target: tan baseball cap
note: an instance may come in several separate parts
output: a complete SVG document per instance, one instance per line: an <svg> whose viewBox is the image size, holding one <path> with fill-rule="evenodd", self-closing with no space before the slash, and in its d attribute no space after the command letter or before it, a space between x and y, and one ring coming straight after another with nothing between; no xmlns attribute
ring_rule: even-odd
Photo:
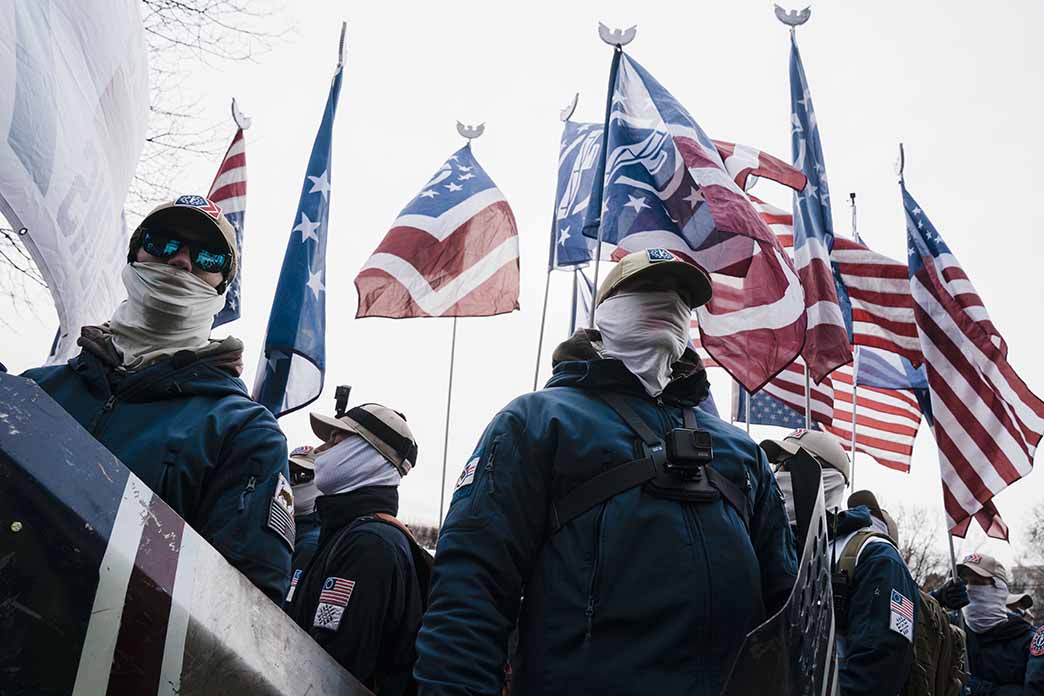
<svg viewBox="0 0 1044 696"><path fill-rule="evenodd" d="M892 540L899 543L899 531L896 523L889 513L880 506L873 492L865 489L853 493L848 497L847 506L849 509L861 506L867 507L872 515L876 517L885 523L888 533Z"/></svg>
<svg viewBox="0 0 1044 696"><path fill-rule="evenodd" d="M711 283L708 274L697 266L682 259L665 248L653 248L630 253L622 258L608 273L598 290L595 305L599 305L618 290L622 283L638 278L672 278L678 287L684 289L683 296L693 308L701 306L711 299Z"/></svg>
<svg viewBox="0 0 1044 696"><path fill-rule="evenodd" d="M150 225L173 226L188 228L220 241L226 246L231 255L232 261L231 266L225 278L226 282L231 282L237 274L239 261L238 257L235 229L225 216L219 205L200 195L182 195L172 201L163 203L154 208L140 223L130 238L128 253L128 262L133 261L137 251L141 246L144 232Z"/></svg>
<svg viewBox="0 0 1044 696"><path fill-rule="evenodd" d="M1010 578L1006 568L998 561L994 558L984 554L974 553L966 556L957 566L958 574L963 570L967 570L985 578L996 578L1004 582L1006 586L1010 585Z"/></svg>
<svg viewBox="0 0 1044 696"><path fill-rule="evenodd" d="M1006 602L1006 606L1021 610L1027 610L1033 606L1033 599L1031 595L1027 593L1017 593L1009 595Z"/></svg>
<svg viewBox="0 0 1044 696"><path fill-rule="evenodd" d="M340 419L313 412L309 414L313 433L325 442L334 431L359 435L382 455L404 476L416 465L417 449L416 441L402 414L387 407L372 402L351 408Z"/></svg>
<svg viewBox="0 0 1044 696"><path fill-rule="evenodd" d="M799 429L792 432L781 440L774 440L770 439L762 441L760 445L770 460L774 462L780 458L781 451L791 455L796 454L799 449L803 449L817 458L822 462L842 473L847 484L850 474L850 462L838 439L829 433L813 430Z"/></svg>
<svg viewBox="0 0 1044 696"><path fill-rule="evenodd" d="M315 465L315 458L314 447L310 445L304 445L296 448L289 453L289 461L298 466L309 471L314 471Z"/></svg>

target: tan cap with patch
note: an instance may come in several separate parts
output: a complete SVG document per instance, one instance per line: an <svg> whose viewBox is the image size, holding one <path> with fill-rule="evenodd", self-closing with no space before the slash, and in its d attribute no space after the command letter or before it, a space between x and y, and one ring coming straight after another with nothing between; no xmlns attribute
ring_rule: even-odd
<svg viewBox="0 0 1044 696"><path fill-rule="evenodd" d="M128 262L132 262L137 251L141 247L144 231L151 225L175 225L192 229L223 242L231 256L231 266L225 279L226 283L230 283L236 276L239 263L235 229L222 212L219 205L202 196L196 195L183 195L172 201L163 203L154 208L140 223L129 240Z"/></svg>
<svg viewBox="0 0 1044 696"><path fill-rule="evenodd" d="M799 429L792 432L781 440L768 439L761 442L760 446L766 453L770 461L774 462L778 460L782 452L792 455L797 453L798 449L803 449L816 457L822 462L842 473L847 484L850 474L850 462L848 457L837 438L830 434L820 431Z"/></svg>
<svg viewBox="0 0 1044 696"><path fill-rule="evenodd" d="M960 562L956 565L959 575L961 570L967 570L985 578L996 578L1004 582L1006 586L1010 586L1010 578L1004 565L994 558L984 554L974 553L968 555Z"/></svg>
<svg viewBox="0 0 1044 696"><path fill-rule="evenodd" d="M712 291L709 276L699 267L682 259L666 249L654 248L631 253L623 257L608 273L599 288L595 304L599 305L618 290L622 283L638 278L663 279L670 278L683 293L683 298L694 308L701 306L710 300Z"/></svg>

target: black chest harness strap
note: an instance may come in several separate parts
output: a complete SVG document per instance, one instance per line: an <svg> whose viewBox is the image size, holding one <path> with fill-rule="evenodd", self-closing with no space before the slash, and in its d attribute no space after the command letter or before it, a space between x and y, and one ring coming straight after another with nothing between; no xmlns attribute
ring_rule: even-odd
<svg viewBox="0 0 1044 696"><path fill-rule="evenodd" d="M549 524L553 533L575 518L594 507L635 486L650 484L650 493L671 499L694 502L712 502L722 498L736 510L748 530L751 523L747 497L742 489L707 463L699 467L686 469L687 477L675 470L680 468L670 462L664 438L653 431L629 404L627 398L611 392L595 392L596 396L610 407L640 439L644 456L613 467L576 486L573 490L551 503ZM697 430L696 419L691 407L683 408L683 417L686 428Z"/></svg>

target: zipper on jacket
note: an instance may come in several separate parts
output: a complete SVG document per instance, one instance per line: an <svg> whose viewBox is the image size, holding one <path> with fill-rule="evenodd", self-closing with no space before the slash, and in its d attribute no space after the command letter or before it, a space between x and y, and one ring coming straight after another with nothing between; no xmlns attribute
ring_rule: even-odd
<svg viewBox="0 0 1044 696"><path fill-rule="evenodd" d="M117 400L116 394L112 393L104 403L101 409L94 419L88 431L93 435L97 435L101 426L114 407Z"/></svg>
<svg viewBox="0 0 1044 696"><path fill-rule="evenodd" d="M490 454L484 466L485 475L488 481L488 491L490 495L495 494L494 468L495 456L499 442L500 441L495 440L491 448Z"/></svg>
<svg viewBox="0 0 1044 696"><path fill-rule="evenodd" d="M594 531L594 554L592 570L589 585L589 589L585 612L586 627L585 634L585 640L589 640L592 634L597 584L600 567L603 525L607 502L603 502L601 506Z"/></svg>
<svg viewBox="0 0 1044 696"><path fill-rule="evenodd" d="M241 493L238 511L243 512L246 508L246 502L248 495L252 494L256 486L256 476L251 475L249 478L246 488Z"/></svg>

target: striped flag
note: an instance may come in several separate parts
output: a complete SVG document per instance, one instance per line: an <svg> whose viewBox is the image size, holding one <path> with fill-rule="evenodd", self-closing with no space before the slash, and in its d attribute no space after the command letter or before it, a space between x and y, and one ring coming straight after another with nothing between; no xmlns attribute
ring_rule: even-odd
<svg viewBox="0 0 1044 696"><path fill-rule="evenodd" d="M938 446L945 505L952 533L964 537L973 515L990 536L1007 539L1007 528L993 504L993 496L1031 471L1035 451L1044 431L1044 402L1034 395L1008 363L1006 344L990 320L982 301L945 242L901 182L907 230L909 276L920 343L925 360L933 419L933 432Z"/></svg>
<svg viewBox="0 0 1044 696"><path fill-rule="evenodd" d="M703 345L732 376L753 390L761 387L798 355L805 336L805 312L801 286L792 264L750 205L750 201L728 173L714 144L679 102L643 68L626 54L616 53L614 60L611 106L606 116L607 145L595 184L583 233L593 237L600 231L604 241L618 246L613 257L648 248L666 248L710 271L714 294L708 304L698 310Z"/></svg>
<svg viewBox="0 0 1044 696"><path fill-rule="evenodd" d="M739 187L746 190L754 183L750 178L764 177L798 191L804 189L808 179L804 173L781 160L753 147L716 140L713 140L715 145L727 171Z"/></svg>
<svg viewBox="0 0 1044 696"><path fill-rule="evenodd" d="M799 357L759 391L751 395L751 424L770 425L792 428L805 428L805 369L803 360ZM835 393L831 375L817 384L811 384L811 417L813 422L828 427L835 418ZM735 421L745 422L747 391L734 392Z"/></svg>
<svg viewBox="0 0 1044 696"><path fill-rule="evenodd" d="M244 129L239 126L217 172L208 194L207 198L220 206L223 213L235 230L238 262L238 272L226 291L226 300L224 308L216 315L213 326L216 327L239 318L241 310L241 282L243 266L242 241L245 219L247 178Z"/></svg>
<svg viewBox="0 0 1044 696"><path fill-rule="evenodd" d="M825 165L818 129L807 81L796 42L796 36L791 32L790 68L792 144L795 167L802 170L808 179L806 186L794 198L794 261L803 286L808 320L806 337L802 354L808 364L811 376L817 383L834 369L852 360L850 341L851 327L851 309L848 298L832 264L830 255L835 243Z"/></svg>
<svg viewBox="0 0 1044 696"><path fill-rule="evenodd" d="M355 279L359 300L357 318L372 316L394 318L449 316L488 316L510 312L519 309L519 246L515 218L504 196L474 157L470 144L457 151L436 172L417 195L402 211L383 240Z"/></svg>

